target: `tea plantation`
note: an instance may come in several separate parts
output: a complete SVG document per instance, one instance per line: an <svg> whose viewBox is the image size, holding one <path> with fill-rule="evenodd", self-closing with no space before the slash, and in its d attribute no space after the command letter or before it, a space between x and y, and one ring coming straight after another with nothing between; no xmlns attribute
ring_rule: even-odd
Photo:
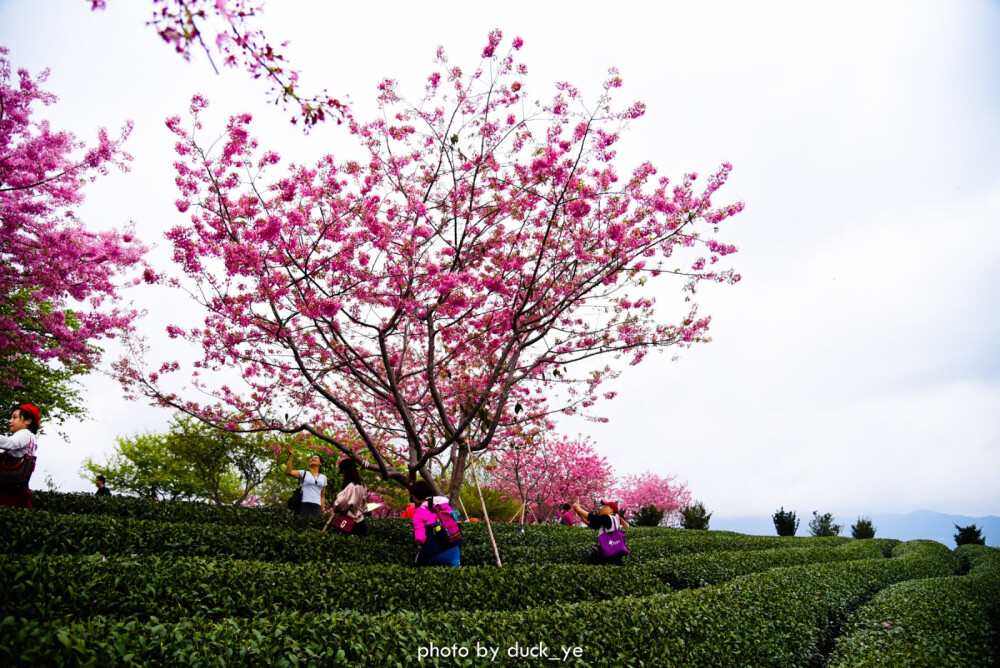
<svg viewBox="0 0 1000 668"><path fill-rule="evenodd" d="M596 540L594 531L556 526L494 526L505 567L496 569L485 525L466 524L461 569L416 569L409 521L372 518L367 538L319 533L322 519L297 517L282 509L250 509L38 492L31 512L1 508L0 665L391 666L440 665L721 666L990 666L996 663L1000 622L1000 550L977 545L951 550L936 542L877 539L759 537L725 532L648 528L627 529L630 554L623 568L587 566L582 554Z"/></svg>

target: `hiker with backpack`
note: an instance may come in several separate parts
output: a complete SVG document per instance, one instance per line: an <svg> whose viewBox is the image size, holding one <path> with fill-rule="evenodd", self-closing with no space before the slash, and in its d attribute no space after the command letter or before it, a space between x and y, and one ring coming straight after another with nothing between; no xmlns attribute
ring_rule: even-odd
<svg viewBox="0 0 1000 668"><path fill-rule="evenodd" d="M423 480L418 480L411 490L411 497L415 505L413 518L414 534L416 542L420 548L414 560L418 565L460 567L461 534L457 521L446 497L435 496L429 483Z"/></svg>
<svg viewBox="0 0 1000 668"><path fill-rule="evenodd" d="M597 564L621 566L623 558L629 552L625 546L625 535L622 529L623 523L618 515L619 508L616 502L601 500L601 507L599 511L586 512L577 501L573 505L573 509L584 521L590 528L598 530L598 544L588 549L587 558L590 563Z"/></svg>

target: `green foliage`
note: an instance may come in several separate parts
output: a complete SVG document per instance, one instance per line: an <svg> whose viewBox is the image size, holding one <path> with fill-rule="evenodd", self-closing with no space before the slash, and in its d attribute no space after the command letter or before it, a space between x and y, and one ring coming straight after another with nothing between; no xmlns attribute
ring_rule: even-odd
<svg viewBox="0 0 1000 668"><path fill-rule="evenodd" d="M815 537L838 536L842 529L842 525L835 524L833 515L830 513L819 515L817 511L813 511L813 519L809 521L810 535Z"/></svg>
<svg viewBox="0 0 1000 668"><path fill-rule="evenodd" d="M220 618L203 615L185 616L179 621L98 615L43 619L20 619L10 615L0 622L0 659L8 663L50 665L64 663L226 665L416 665L421 647L481 644L502 649L544 644L555 654L561 646L583 648L582 664L600 666L643 665L672 666L764 665L805 666L818 662L822 646L848 613L883 588L908 579L946 576L954 565L949 553L918 542L898 551L898 558L823 563L779 568L692 590L501 611L475 609L462 614L434 608L425 591L416 608L395 612L309 611L294 610L297 591L290 592L282 612ZM525 580L505 579L499 587L474 587L475 593L514 599L523 595ZM628 577L628 569L588 569L587 578L597 571L618 571L609 578ZM450 577L436 579L436 590L450 587ZM545 569L521 572L545 577ZM350 629L350 633L333 633L330 629ZM639 578L632 586L644 586Z"/></svg>
<svg viewBox="0 0 1000 668"><path fill-rule="evenodd" d="M285 457L275 455L272 449L273 437L261 434L244 435L213 429L191 418L179 415L174 418L167 434L147 434L118 438L115 451L109 462L97 463L90 459L84 461L84 474L92 477L105 474L107 486L114 492L125 492L149 498L164 498L168 500L204 500L219 504L240 504L256 493L265 504L279 504L295 485L294 480L284 475ZM304 468L308 452L296 453L302 462L297 468Z"/></svg>
<svg viewBox="0 0 1000 668"><path fill-rule="evenodd" d="M483 520L484 516L482 508L484 502L491 521L496 522L507 522L519 515L521 504L516 498L508 497L498 490L487 487L482 487L482 502L474 484L467 484L462 486L460 494L461 504L468 513L468 517L473 517Z"/></svg>
<svg viewBox="0 0 1000 668"><path fill-rule="evenodd" d="M6 575L0 593L0 665L291 665L372 666L417 665L420 648L451 646L529 647L544 643L553 657L564 647L581 647L584 656L573 665L616 666L821 665L840 629L846 629L830 665L989 665L991 626L998 617L998 550L974 544L952 551L933 541L760 536L654 527L628 527L630 556L622 569L581 564L584 551L595 542L596 532L548 525L493 525L505 567L495 569L485 525L465 523L461 570L413 568L412 523L398 519L369 519L369 536L362 538L315 531L323 519L296 516L278 508L253 508L77 494L39 493L31 513L0 507L0 568ZM473 657L456 665L483 665Z"/></svg>
<svg viewBox="0 0 1000 668"><path fill-rule="evenodd" d="M631 519L630 524L637 527L654 527L659 526L662 521L665 514L664 511L658 510L655 505L650 504L641 508Z"/></svg>
<svg viewBox="0 0 1000 668"><path fill-rule="evenodd" d="M859 551L850 544L810 550L793 549L715 553L696 558L685 555L632 568L594 569L584 565L552 564L513 565L500 570L489 566L473 566L449 573L447 587L439 587L440 571L432 569L408 569L382 564L373 565L316 561L297 564L197 557L66 555L0 555L0 568L8 577L8 586L0 591L0 607L8 613L32 619L61 618L85 607L89 614L121 614L145 620L153 617L176 620L192 615L226 618L297 611L318 613L331 609L370 612L418 610L426 604L427 591L435 590L435 611L520 610L559 603L608 600L642 592L643 596L724 582L740 576L785 566L883 558L882 551L874 545Z"/></svg>
<svg viewBox="0 0 1000 668"><path fill-rule="evenodd" d="M799 522L794 511L784 511L783 506L772 517L773 522L778 536L789 537L795 535L799 526Z"/></svg>
<svg viewBox="0 0 1000 668"><path fill-rule="evenodd" d="M852 616L827 665L838 667L869 665L965 667L991 665L993 659L992 642L1000 615L1000 550L969 544L962 555L975 564L968 575L905 581L885 589Z"/></svg>
<svg viewBox="0 0 1000 668"><path fill-rule="evenodd" d="M3 407L4 419L9 416L10 410L24 403L30 403L39 407L42 414L41 430L44 434L47 428L54 424L60 426L68 419L84 419L87 415L84 403L80 396L80 386L76 379L87 371L82 369L69 369L42 362L32 357L18 354L14 354L0 360L0 368L11 367L18 369L18 385L13 384L13 380L0 379L0 407Z"/></svg>
<svg viewBox="0 0 1000 668"><path fill-rule="evenodd" d="M959 532L953 536L957 546L961 546L971 544L985 545L985 537L982 536L981 531L975 523L966 527L961 527L956 524L955 527Z"/></svg>
<svg viewBox="0 0 1000 668"><path fill-rule="evenodd" d="M856 539L870 539L875 537L876 533L876 529L870 517L859 517L856 523L851 526L852 537Z"/></svg>
<svg viewBox="0 0 1000 668"><path fill-rule="evenodd" d="M700 501L695 501L681 509L682 521L682 527L685 529L708 530L712 513L707 513L704 504Z"/></svg>

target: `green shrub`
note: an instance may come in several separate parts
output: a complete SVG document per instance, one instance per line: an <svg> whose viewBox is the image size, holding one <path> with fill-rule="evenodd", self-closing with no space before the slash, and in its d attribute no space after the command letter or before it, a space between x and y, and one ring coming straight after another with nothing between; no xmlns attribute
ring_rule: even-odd
<svg viewBox="0 0 1000 668"><path fill-rule="evenodd" d="M958 547L969 544L974 544L985 545L985 537L982 536L981 531L975 524L965 527L961 527L956 524L955 527L959 532L953 536Z"/></svg>
<svg viewBox="0 0 1000 668"><path fill-rule="evenodd" d="M643 507L634 515L630 521L630 525L636 527L655 527L659 526L663 519L665 512L657 509L656 505L650 504Z"/></svg>
<svg viewBox="0 0 1000 668"><path fill-rule="evenodd" d="M477 611L459 615L434 610L434 591L425 592L426 604L419 611L394 613L283 613L266 617L214 619L195 616L178 621L119 619L109 616L52 620L17 619L11 615L0 621L0 659L8 664L61 665L69 664L270 665L389 666L418 664L418 654L430 645L466 647L527 648L543 643L556 656L562 646L582 648L583 657L571 663L598 666L699 666L744 665L806 666L819 661L822 646L848 613L886 587L904 580L945 576L955 567L956 557L938 544L916 541L896 547L898 557L781 568L732 580L721 585L650 596L534 607L523 611ZM483 665L471 658L465 665Z"/></svg>
<svg viewBox="0 0 1000 668"><path fill-rule="evenodd" d="M503 570L492 567L466 567L450 573L443 582L440 569L406 569L398 566L315 562L296 564L196 557L65 555L0 555L0 567L8 583L0 592L0 608L9 614L32 619L59 618L84 610L95 615L123 615L145 620L153 616L178 621L188 616L247 617L296 611L319 612L354 610L369 612L419 610L425 608L427 592L434 591L434 610L515 610L540 606L652 594L721 583L742 575L793 565L883 558L882 545L849 543L838 547L809 550L794 549L686 554L629 568L599 568L561 564L507 565Z"/></svg>
<svg viewBox="0 0 1000 668"><path fill-rule="evenodd" d="M816 537L838 536L842 530L842 526L834 523L834 519L832 513L826 513L820 516L817 511L813 511L813 518L809 523L810 531L810 535Z"/></svg>
<svg viewBox="0 0 1000 668"><path fill-rule="evenodd" d="M775 513L772 517L773 522L778 536L787 537L794 536L799 526L799 522L794 511L784 511L783 505L780 510Z"/></svg>
<svg viewBox="0 0 1000 668"><path fill-rule="evenodd" d="M887 665L898 666L983 666L991 664L993 657L992 641L997 631L996 624L1000 617L1000 549L968 545L975 551L966 551L962 556L974 564L968 575L912 580L888 587L851 617L845 634L838 639L834 653L830 657L829 666Z"/></svg>
<svg viewBox="0 0 1000 668"><path fill-rule="evenodd" d="M851 528L853 538L858 539L870 539L875 537L876 533L876 528L873 524L871 518L867 517L859 517L856 523Z"/></svg>
<svg viewBox="0 0 1000 668"><path fill-rule="evenodd" d="M682 521L682 528L686 529L701 530L708 530L712 513L707 513L704 504L700 501L696 501L681 509Z"/></svg>

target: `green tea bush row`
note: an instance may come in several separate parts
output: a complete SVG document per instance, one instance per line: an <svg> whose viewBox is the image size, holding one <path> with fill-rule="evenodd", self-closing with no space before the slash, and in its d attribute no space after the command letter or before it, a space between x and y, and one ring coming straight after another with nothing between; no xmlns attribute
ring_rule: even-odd
<svg viewBox="0 0 1000 668"><path fill-rule="evenodd" d="M332 533L248 526L231 526L204 524L173 524L165 522L111 517L53 515L38 511L29 512L0 508L0 549L12 554L70 554L190 556L203 556L297 563L312 561L412 564L415 549L408 543L395 544L380 540L376 534L363 539Z"/></svg>
<svg viewBox="0 0 1000 668"><path fill-rule="evenodd" d="M435 610L513 610L545 605L648 595L721 582L750 573L792 565L883 557L880 545L859 543L860 549L831 548L812 550L793 549L684 555L635 567L605 568L557 564L496 567L467 567L448 574L445 582L439 569L409 569L384 565L311 563L295 564L193 557L66 555L0 555L0 569L8 583L0 591L0 608L7 614L33 619L56 618L76 614L83 609L92 614L178 620L187 616L244 617L293 611L330 612L338 610L381 611L420 610L426 603L426 591L435 591Z"/></svg>
<svg viewBox="0 0 1000 668"><path fill-rule="evenodd" d="M175 523L222 524L230 526L262 526L276 528L308 528L323 523L317 518L297 515L282 507L258 507L222 506L190 501L162 501L145 498L121 496L98 496L91 494L50 492L32 490L32 508L55 514L76 515L97 515L160 521Z"/></svg>
<svg viewBox="0 0 1000 668"><path fill-rule="evenodd" d="M1000 620L1000 550L979 545L967 545L957 550L959 556L971 562L972 568L968 575L936 578L903 582L886 589L859 610L851 619L847 633L840 637L828 666L855 666L862 665L966 667L990 665L994 657L994 644Z"/></svg>
<svg viewBox="0 0 1000 668"><path fill-rule="evenodd" d="M173 623L153 619L142 621L95 617L89 619L41 620L6 618L0 623L0 659L8 663L58 665L89 663L115 665L353 665L376 666L415 665L432 645L466 651L467 657L427 660L423 665L484 665L488 661L476 657L477 647L499 650L501 666L516 663L502 658L510 649L545 648L549 657L562 656L562 648L579 648L582 656L565 662L577 665L713 666L726 665L806 666L818 660L822 645L848 613L884 587L909 579L945 576L958 566L953 553L937 543L915 541L897 548L898 557L782 568L740 578L716 586L652 596L536 607L521 611L477 611L464 614L435 610L436 590L424 590L425 603L419 611L390 613L285 613L264 618L215 620L197 616ZM443 571L441 583L452 575ZM586 588L588 573L579 584Z"/></svg>
<svg viewBox="0 0 1000 668"><path fill-rule="evenodd" d="M319 528L326 519L298 516L284 508L219 506L196 502L174 502L122 496L100 497L91 494L48 492L33 492L34 509L62 515L91 515L150 520L172 523L209 524L297 529ZM654 527L631 527L626 530L630 547L634 544L647 554L655 554L659 558L673 553L730 550L759 550L792 547L808 548L833 546L851 540L845 537L819 539L771 536L750 536L724 531L701 531ZM596 542L596 533L578 526L571 528L554 525L521 525L509 523L493 524L493 531L499 542L510 548L529 547L588 546ZM409 520L369 518L370 527L386 540L395 541L412 540L412 526ZM487 530L484 524L463 523L463 530L471 539L488 543Z"/></svg>
<svg viewBox="0 0 1000 668"><path fill-rule="evenodd" d="M410 522L403 520L370 520L370 534L363 539L309 530L255 526L158 521L95 515L68 515L0 508L0 531L4 537L0 550L24 554L158 554L164 556L211 556L297 563L311 561L410 564L416 551ZM708 532L689 532L701 535L685 540L683 532L658 534L652 529L635 537L629 534L630 562L636 564L684 554L731 550L753 551L773 548L819 549L845 543L826 539L784 539L780 542L761 542L734 534L715 537ZM586 549L596 543L596 531L543 525L521 531L507 527L495 533L504 564L583 563ZM466 537L463 549L463 565L492 565L496 562L484 527L466 524L462 527Z"/></svg>

